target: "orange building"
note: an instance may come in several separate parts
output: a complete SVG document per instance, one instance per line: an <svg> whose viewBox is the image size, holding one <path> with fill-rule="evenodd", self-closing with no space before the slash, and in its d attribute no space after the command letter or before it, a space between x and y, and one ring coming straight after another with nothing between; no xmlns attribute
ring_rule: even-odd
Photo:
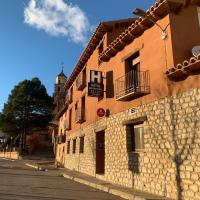
<svg viewBox="0 0 200 200"><path fill-rule="evenodd" d="M199 12L200 0L188 1L160 0L150 8L145 13L138 9L136 13L142 16L138 18L100 23L70 76L65 82L62 92L66 94L65 102L57 114L59 122L58 134L60 138L65 138L57 144L56 161L63 164L66 168L79 171L114 183L160 195L175 198L180 190L184 199L200 199L200 184L199 179L200 159L199 155L200 139L200 75L200 57L198 47L200 43L200 21Z"/></svg>

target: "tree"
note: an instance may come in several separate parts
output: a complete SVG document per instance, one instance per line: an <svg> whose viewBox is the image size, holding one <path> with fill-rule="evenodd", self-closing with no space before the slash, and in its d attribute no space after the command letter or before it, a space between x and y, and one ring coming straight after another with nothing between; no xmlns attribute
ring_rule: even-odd
<svg viewBox="0 0 200 200"><path fill-rule="evenodd" d="M48 95L45 87L41 83L41 82L38 78L34 78L31 80L25 80L16 85L9 96L7 103L4 106L3 111L0 115L0 129L7 134L11 136L15 136L19 135L21 139L20 140L21 147L25 147L25 138L26 134L28 134L30 130L34 130L38 128L42 128L46 127L51 119L52 105L52 98Z"/></svg>

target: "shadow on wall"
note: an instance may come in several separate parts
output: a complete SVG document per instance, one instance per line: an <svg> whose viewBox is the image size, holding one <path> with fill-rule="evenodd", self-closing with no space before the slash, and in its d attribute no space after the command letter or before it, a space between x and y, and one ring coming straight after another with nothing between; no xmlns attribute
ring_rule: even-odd
<svg viewBox="0 0 200 200"><path fill-rule="evenodd" d="M127 126L126 124L126 141L128 156L128 169L134 173L135 174L139 174L139 155L136 151L135 153L135 147L134 138L133 138L134 136L132 128L132 125L128 124Z"/></svg>
<svg viewBox="0 0 200 200"><path fill-rule="evenodd" d="M163 131L161 135L154 132L150 132L159 147L160 151L164 151L169 161L173 163L175 174L170 174L167 169L165 176L169 176L173 175L175 179L176 195L176 200L181 200L185 199L183 193L184 195L184 188L183 181L181 175L182 172L181 169L182 166L186 161L191 162L191 156L195 147L197 135L198 121L199 123L200 117L199 102L196 97L199 96L199 91L190 91L187 96L188 102L183 98L187 98L177 91L177 96L173 97L174 92L173 83L168 80L168 93L167 98L163 99L160 103L160 113L159 115L160 121L166 129L166 131ZM159 128L162 124L156 124L157 127L151 127L151 131L154 129L160 130ZM157 97L161 96L161 91L157 91ZM158 141L163 140L162 144ZM171 184L170 182L167 184ZM183 100L184 104L182 102Z"/></svg>
<svg viewBox="0 0 200 200"><path fill-rule="evenodd" d="M128 167L129 171L130 171L135 174L139 174L140 173L139 170L139 154L137 153L128 153Z"/></svg>

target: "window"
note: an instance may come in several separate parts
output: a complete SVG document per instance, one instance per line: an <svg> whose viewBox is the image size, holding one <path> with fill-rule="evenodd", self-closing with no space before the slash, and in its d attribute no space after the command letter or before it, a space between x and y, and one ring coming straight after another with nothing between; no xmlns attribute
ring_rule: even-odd
<svg viewBox="0 0 200 200"><path fill-rule="evenodd" d="M77 90L81 91L82 90L86 87L86 66L83 71L79 73L79 74L76 79L76 86Z"/></svg>
<svg viewBox="0 0 200 200"><path fill-rule="evenodd" d="M199 23L199 27L200 25L200 7L197 8Z"/></svg>
<svg viewBox="0 0 200 200"><path fill-rule="evenodd" d="M144 128L142 124L136 125L134 125L130 124L126 126L127 136L127 151L130 152L136 152L144 149Z"/></svg>
<svg viewBox="0 0 200 200"><path fill-rule="evenodd" d="M72 123L72 109L70 109L69 112L69 131L71 129Z"/></svg>
<svg viewBox="0 0 200 200"><path fill-rule="evenodd" d="M73 154L77 153L76 152L76 139L73 139Z"/></svg>
<svg viewBox="0 0 200 200"><path fill-rule="evenodd" d="M80 137L80 142L79 153L84 153L84 136Z"/></svg>
<svg viewBox="0 0 200 200"><path fill-rule="evenodd" d="M83 83L86 87L86 66L83 71Z"/></svg>
<svg viewBox="0 0 200 200"><path fill-rule="evenodd" d="M70 100L72 103L73 99L73 85L70 89Z"/></svg>
<svg viewBox="0 0 200 200"><path fill-rule="evenodd" d="M85 120L85 97L84 95L81 99L81 119L84 120Z"/></svg>
<svg viewBox="0 0 200 200"><path fill-rule="evenodd" d="M70 152L70 139L67 143L67 154L71 153Z"/></svg>
<svg viewBox="0 0 200 200"><path fill-rule="evenodd" d="M78 108L78 102L76 102L75 105L75 112Z"/></svg>

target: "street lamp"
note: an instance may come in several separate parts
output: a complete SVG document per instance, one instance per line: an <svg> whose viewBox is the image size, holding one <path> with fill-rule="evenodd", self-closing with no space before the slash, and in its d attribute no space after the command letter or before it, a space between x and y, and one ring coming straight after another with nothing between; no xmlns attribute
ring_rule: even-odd
<svg viewBox="0 0 200 200"><path fill-rule="evenodd" d="M161 31L162 33L162 38L163 40L166 39L167 35L166 30L169 24L163 29L154 19L154 18L149 15L147 15L145 11L139 8L137 8L133 10L132 13L141 17L147 17L147 19L157 26Z"/></svg>

